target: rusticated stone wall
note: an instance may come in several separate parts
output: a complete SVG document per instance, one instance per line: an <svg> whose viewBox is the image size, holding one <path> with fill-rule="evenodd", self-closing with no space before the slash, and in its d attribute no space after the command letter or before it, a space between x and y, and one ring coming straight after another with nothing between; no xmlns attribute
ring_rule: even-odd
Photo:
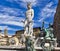
<svg viewBox="0 0 60 51"><path fill-rule="evenodd" d="M55 15L54 20L53 29L54 27L54 32L55 38L56 36L60 47L60 0L57 1L59 1L58 4Z"/></svg>

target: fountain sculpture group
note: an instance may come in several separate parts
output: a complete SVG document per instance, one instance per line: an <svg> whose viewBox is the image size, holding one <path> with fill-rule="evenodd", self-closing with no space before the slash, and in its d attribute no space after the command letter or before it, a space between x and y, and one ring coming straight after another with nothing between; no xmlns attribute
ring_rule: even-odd
<svg viewBox="0 0 60 51"><path fill-rule="evenodd" d="M29 51L35 51L33 43L34 43L32 38L33 34L33 20L32 20L34 16L34 11L35 10L31 9L31 3L28 3L27 6L28 10L26 12L26 16L25 25L25 29L24 33L26 41L25 40L26 49L24 50Z"/></svg>
<svg viewBox="0 0 60 51"><path fill-rule="evenodd" d="M34 42L32 36L33 38L33 20L32 20L34 16L34 11L31 7L31 3L28 3L27 6L28 10L26 12L26 19L24 23L25 27L24 25L25 29L24 33L25 37L25 41L26 39L25 44L26 48L24 49L27 51L35 51L34 46L38 45L35 43L35 40ZM39 46L43 48L43 51L51 51L51 50L54 45L53 45L55 41L56 43L56 40L54 40L53 29L49 23L49 28L45 29L43 27L44 27L44 23L43 21L42 29L42 31L40 33L40 38L42 35L43 38L41 42L39 44L41 45ZM50 38L50 39L49 40L49 38ZM37 42L38 42L38 41L37 40Z"/></svg>

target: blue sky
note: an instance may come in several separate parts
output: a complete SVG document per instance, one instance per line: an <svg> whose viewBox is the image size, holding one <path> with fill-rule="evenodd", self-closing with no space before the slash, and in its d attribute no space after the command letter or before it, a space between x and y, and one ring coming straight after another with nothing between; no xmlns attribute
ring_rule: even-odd
<svg viewBox="0 0 60 51"><path fill-rule="evenodd" d="M53 23L54 19L54 15L56 11L57 3L58 5L58 0L0 0L0 28L2 31L3 32L6 27L8 30L8 34L13 35L11 34L15 34L15 31L19 30L24 29L24 24L20 21L25 20L25 13L27 9L27 5L26 7L27 3L28 2L32 2L32 7L34 10L34 19L33 17L34 22L33 26L36 27L41 27L42 25L43 20L45 23L45 28L47 28L49 23Z"/></svg>

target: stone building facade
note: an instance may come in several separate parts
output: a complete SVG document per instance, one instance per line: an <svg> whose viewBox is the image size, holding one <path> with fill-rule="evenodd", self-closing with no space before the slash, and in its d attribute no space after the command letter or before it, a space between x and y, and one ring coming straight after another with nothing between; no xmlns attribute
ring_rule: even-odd
<svg viewBox="0 0 60 51"><path fill-rule="evenodd" d="M38 35L40 32L41 28L39 27L35 27L37 28L33 28L33 35L38 36ZM20 34L24 34L24 30L19 30L18 32L17 30L15 34L18 38L22 35Z"/></svg>
<svg viewBox="0 0 60 51"><path fill-rule="evenodd" d="M60 0L59 1L56 11L54 19L53 27L54 29L54 34L56 38L57 36L57 40L59 44L60 42Z"/></svg>

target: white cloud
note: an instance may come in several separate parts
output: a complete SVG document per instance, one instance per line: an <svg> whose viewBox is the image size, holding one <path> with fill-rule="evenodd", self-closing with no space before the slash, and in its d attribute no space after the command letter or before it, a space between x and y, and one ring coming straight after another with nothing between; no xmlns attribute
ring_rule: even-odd
<svg viewBox="0 0 60 51"><path fill-rule="evenodd" d="M0 30L4 30L5 29L15 31L19 29L15 29L7 26L0 26Z"/></svg>
<svg viewBox="0 0 60 51"><path fill-rule="evenodd" d="M31 2L32 4L32 6L36 6L38 2L37 0L5 0L12 3L15 2L21 6L22 7L26 8L27 2Z"/></svg>
<svg viewBox="0 0 60 51"><path fill-rule="evenodd" d="M46 7L51 7L53 4L53 2L51 2L47 4Z"/></svg>
<svg viewBox="0 0 60 51"><path fill-rule="evenodd" d="M49 3L43 8L39 14L39 18L40 16L41 18L40 17L38 21L41 22L45 20L46 18L50 17L56 12L56 8L51 8L53 4L51 1L50 3Z"/></svg>
<svg viewBox="0 0 60 51"><path fill-rule="evenodd" d="M53 2L49 3L42 9L41 13L42 15L41 16L47 17L51 16L51 13L55 13L56 11L56 9L54 8L51 9L51 6L54 4L52 3Z"/></svg>
<svg viewBox="0 0 60 51"><path fill-rule="evenodd" d="M7 7L0 5L0 12L2 12L2 14L9 15L7 14L11 15L16 16L22 16L20 15L24 16L25 15L23 10L20 9Z"/></svg>
<svg viewBox="0 0 60 51"><path fill-rule="evenodd" d="M31 2L34 7L37 3L37 0L20 0L23 2Z"/></svg>
<svg viewBox="0 0 60 51"><path fill-rule="evenodd" d="M24 25L21 21L25 19L21 17L17 17L8 15L0 14L0 26L1 29L1 30L5 30L3 29L7 28L7 30L16 31L20 29L17 28L13 28L7 26L9 25L21 27L24 27ZM3 26L1 26L1 25L5 25Z"/></svg>
<svg viewBox="0 0 60 51"><path fill-rule="evenodd" d="M20 9L13 8L2 6L0 4L0 24L7 24L19 26L23 27L23 23L21 21L25 19L22 17L16 17L19 15L24 15L24 12ZM10 15L11 14L13 15Z"/></svg>
<svg viewBox="0 0 60 51"><path fill-rule="evenodd" d="M23 27L23 23L20 21L26 20L24 18L20 17L11 16L7 15L0 14L0 24L7 24L19 26Z"/></svg>
<svg viewBox="0 0 60 51"><path fill-rule="evenodd" d="M1 23L6 24L12 25L24 27L24 24L22 22L12 21L5 21Z"/></svg>

